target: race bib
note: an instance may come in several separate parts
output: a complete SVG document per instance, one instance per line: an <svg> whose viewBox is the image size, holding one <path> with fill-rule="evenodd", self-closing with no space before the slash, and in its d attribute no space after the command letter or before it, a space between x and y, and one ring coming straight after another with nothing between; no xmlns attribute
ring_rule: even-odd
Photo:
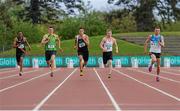
<svg viewBox="0 0 180 111"><path fill-rule="evenodd" d="M112 46L109 44L110 45L106 45L107 50L110 50Z"/></svg>
<svg viewBox="0 0 180 111"><path fill-rule="evenodd" d="M24 44L21 44L17 47L20 48L24 48L25 47Z"/></svg>
<svg viewBox="0 0 180 111"><path fill-rule="evenodd" d="M83 42L78 44L80 45L79 46L80 48L85 46L85 43Z"/></svg>
<svg viewBox="0 0 180 111"><path fill-rule="evenodd" d="M49 50L50 49L55 48L55 45L48 45Z"/></svg>

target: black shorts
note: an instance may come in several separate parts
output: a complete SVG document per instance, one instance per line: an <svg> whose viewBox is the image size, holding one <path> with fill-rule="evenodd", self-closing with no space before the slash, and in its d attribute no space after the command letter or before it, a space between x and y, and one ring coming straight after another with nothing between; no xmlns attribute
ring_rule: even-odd
<svg viewBox="0 0 180 111"><path fill-rule="evenodd" d="M16 59L17 63L19 63L22 56L23 57L26 55L24 53L16 53Z"/></svg>
<svg viewBox="0 0 180 111"><path fill-rule="evenodd" d="M87 62L89 58L89 51L78 51L78 56L81 55L82 55L84 61Z"/></svg>
<svg viewBox="0 0 180 111"><path fill-rule="evenodd" d="M113 58L113 56L112 52L103 52L103 63L106 64L107 64L108 59L109 60L113 60L112 56Z"/></svg>
<svg viewBox="0 0 180 111"><path fill-rule="evenodd" d="M46 61L49 61L50 60L52 55L56 55L56 51L46 51L45 54Z"/></svg>
<svg viewBox="0 0 180 111"><path fill-rule="evenodd" d="M154 54L156 58L160 58L161 54L162 53L158 53L150 52L149 56L150 54L150 57L153 53Z"/></svg>

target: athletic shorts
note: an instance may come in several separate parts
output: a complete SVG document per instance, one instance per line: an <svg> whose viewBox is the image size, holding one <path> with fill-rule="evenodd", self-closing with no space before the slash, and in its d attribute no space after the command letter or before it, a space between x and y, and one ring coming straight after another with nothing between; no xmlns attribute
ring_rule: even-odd
<svg viewBox="0 0 180 111"><path fill-rule="evenodd" d="M23 57L26 55L24 53L16 53L16 59L17 63L19 63L22 56Z"/></svg>
<svg viewBox="0 0 180 111"><path fill-rule="evenodd" d="M107 64L108 59L109 60L113 60L112 56L113 58L113 56L112 52L103 52L103 63L106 64Z"/></svg>
<svg viewBox="0 0 180 111"><path fill-rule="evenodd" d="M45 51L45 55L46 61L49 61L50 60L52 55L56 55L56 51Z"/></svg>
<svg viewBox="0 0 180 111"><path fill-rule="evenodd" d="M82 55L84 61L87 62L89 57L89 51L78 51L78 56L81 55Z"/></svg>
<svg viewBox="0 0 180 111"><path fill-rule="evenodd" d="M156 58L160 58L161 54L162 53L158 53L150 52L149 56L150 54L150 57L153 53L154 54Z"/></svg>

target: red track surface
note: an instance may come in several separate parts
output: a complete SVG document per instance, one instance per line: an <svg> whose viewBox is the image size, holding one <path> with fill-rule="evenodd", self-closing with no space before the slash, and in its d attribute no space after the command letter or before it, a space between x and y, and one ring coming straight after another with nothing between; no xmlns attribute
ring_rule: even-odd
<svg viewBox="0 0 180 111"><path fill-rule="evenodd" d="M129 68L124 68L114 69L112 73L112 78L108 79L107 76L108 69L90 68L85 68L85 75L82 77L79 76L79 69L58 68L53 77L49 77L49 70L46 68L35 69L27 68L23 71L27 73L22 76L18 76L18 69L11 69L0 69L0 110L66 110L180 110L180 68L169 68L171 69L163 68L161 69L162 71L160 75L160 82L155 82L155 70L151 73L147 72L147 68L139 68L135 69Z"/></svg>

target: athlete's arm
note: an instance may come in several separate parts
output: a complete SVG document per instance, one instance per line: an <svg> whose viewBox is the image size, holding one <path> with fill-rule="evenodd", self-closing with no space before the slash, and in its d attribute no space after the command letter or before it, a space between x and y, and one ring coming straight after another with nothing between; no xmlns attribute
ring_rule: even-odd
<svg viewBox="0 0 180 111"><path fill-rule="evenodd" d="M162 35L161 37L161 42L160 40L159 45L162 45L160 46L165 47L164 41L164 37Z"/></svg>
<svg viewBox="0 0 180 111"><path fill-rule="evenodd" d="M105 42L105 38L103 38L100 44L100 47L103 51L104 53L106 51L103 46L104 42Z"/></svg>
<svg viewBox="0 0 180 111"><path fill-rule="evenodd" d="M146 40L144 44L144 53L147 53L147 47L151 37L151 35L149 35Z"/></svg>
<svg viewBox="0 0 180 111"><path fill-rule="evenodd" d="M86 34L84 37L83 35L83 39L87 46L88 44L89 46L89 38Z"/></svg>
<svg viewBox="0 0 180 111"><path fill-rule="evenodd" d="M16 43L17 39L16 37L13 42L13 48L17 48L18 46Z"/></svg>
<svg viewBox="0 0 180 111"><path fill-rule="evenodd" d="M74 48L75 49L77 49L77 36L75 36Z"/></svg>
<svg viewBox="0 0 180 111"><path fill-rule="evenodd" d="M57 37L58 47L61 51L63 51L61 47L61 43L60 38L62 37L58 38L60 37Z"/></svg>
<svg viewBox="0 0 180 111"><path fill-rule="evenodd" d="M46 35L44 35L42 41L41 39L41 44L45 44L49 42L49 40Z"/></svg>
<svg viewBox="0 0 180 111"><path fill-rule="evenodd" d="M30 51L31 49L31 47L29 43L25 37L25 41L29 48Z"/></svg>
<svg viewBox="0 0 180 111"><path fill-rule="evenodd" d="M118 51L118 47L116 39L114 37L114 42L116 50L116 53L120 52Z"/></svg>

